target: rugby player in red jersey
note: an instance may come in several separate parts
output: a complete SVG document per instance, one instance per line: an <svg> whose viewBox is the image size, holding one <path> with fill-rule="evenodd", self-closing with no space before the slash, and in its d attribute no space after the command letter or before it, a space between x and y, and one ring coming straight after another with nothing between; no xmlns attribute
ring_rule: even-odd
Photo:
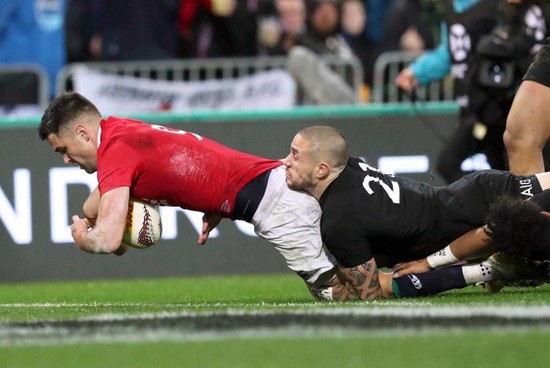
<svg viewBox="0 0 550 368"><path fill-rule="evenodd" d="M40 139L48 141L52 148L62 156L65 163L78 165L89 174L97 172L98 187L84 203L85 219L73 215L72 235L78 247L86 252L123 254L127 247L121 244L129 198L133 197L164 206L176 206L205 213L203 231L198 240L202 244L207 241L208 234L221 218L239 219L252 223L258 236L271 242L283 257L289 268L302 277L308 286L323 284L335 274L334 259L324 250L319 233L320 210L317 201L307 193L288 189L285 180L285 169L280 160L262 158L234 150L197 134L129 119L112 117L103 119L95 105L78 93L68 92L57 97L45 111L38 129Z"/></svg>

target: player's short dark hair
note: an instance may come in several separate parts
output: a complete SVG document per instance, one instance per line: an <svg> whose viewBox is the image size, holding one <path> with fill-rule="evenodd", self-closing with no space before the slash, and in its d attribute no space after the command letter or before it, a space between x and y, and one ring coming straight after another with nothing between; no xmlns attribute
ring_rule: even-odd
<svg viewBox="0 0 550 368"><path fill-rule="evenodd" d="M539 261L550 260L550 217L546 216L541 213L543 209L540 205L531 200L514 199L507 197L502 197L490 207L489 213L487 219L487 225L490 231L489 234L496 249L514 256L527 259L533 261Z"/></svg>
<svg viewBox="0 0 550 368"><path fill-rule="evenodd" d="M53 100L45 111L38 127L38 135L44 141L51 133L58 134L61 127L70 123L79 116L86 113L92 113L101 116L96 106L90 101L76 92L65 92Z"/></svg>

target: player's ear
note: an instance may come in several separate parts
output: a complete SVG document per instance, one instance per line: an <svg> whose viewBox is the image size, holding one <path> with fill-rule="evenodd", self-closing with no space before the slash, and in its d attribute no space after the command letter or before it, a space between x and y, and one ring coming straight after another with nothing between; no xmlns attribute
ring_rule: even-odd
<svg viewBox="0 0 550 368"><path fill-rule="evenodd" d="M317 177L322 178L327 177L330 172L330 167L326 162L322 162L320 163L319 163L317 171Z"/></svg>
<svg viewBox="0 0 550 368"><path fill-rule="evenodd" d="M76 124L75 129L75 134L80 138L84 139L85 141L89 141L90 139L90 137L88 129L85 125L81 124Z"/></svg>

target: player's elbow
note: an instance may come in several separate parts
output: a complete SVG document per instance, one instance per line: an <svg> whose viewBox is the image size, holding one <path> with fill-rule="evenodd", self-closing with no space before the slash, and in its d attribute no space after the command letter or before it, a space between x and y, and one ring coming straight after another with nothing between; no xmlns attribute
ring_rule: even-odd
<svg viewBox="0 0 550 368"><path fill-rule="evenodd" d="M119 238L111 240L105 242L104 245L103 250L104 248L105 253L113 253L117 252L122 245L122 237Z"/></svg>
<svg viewBox="0 0 550 368"><path fill-rule="evenodd" d="M107 254L114 253L118 251L122 244L122 235L116 235L104 233L103 236L98 237L96 241L96 246L94 247L97 253Z"/></svg>

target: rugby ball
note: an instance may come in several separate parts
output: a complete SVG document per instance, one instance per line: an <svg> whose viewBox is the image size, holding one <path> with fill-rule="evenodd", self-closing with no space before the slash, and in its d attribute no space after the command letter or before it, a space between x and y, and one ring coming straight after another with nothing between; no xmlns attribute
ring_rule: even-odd
<svg viewBox="0 0 550 368"><path fill-rule="evenodd" d="M123 243L134 248L147 248L155 244L160 240L162 233L162 224L158 206L149 204L139 200L131 198L129 202L125 228L123 236Z"/></svg>

